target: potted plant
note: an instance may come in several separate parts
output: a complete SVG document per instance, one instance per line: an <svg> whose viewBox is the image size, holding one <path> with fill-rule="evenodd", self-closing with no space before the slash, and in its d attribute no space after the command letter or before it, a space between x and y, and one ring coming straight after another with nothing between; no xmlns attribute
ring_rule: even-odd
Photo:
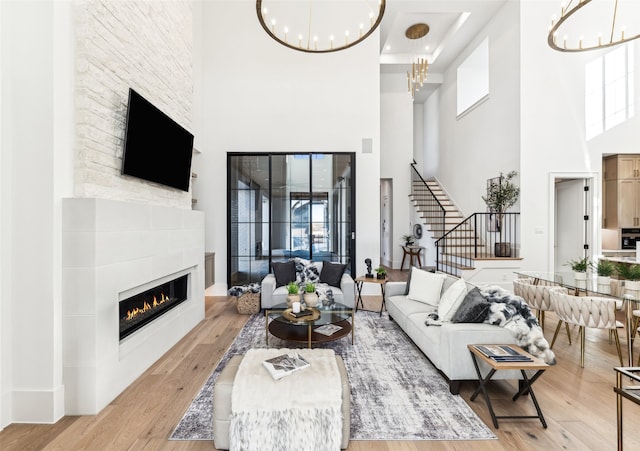
<svg viewBox="0 0 640 451"><path fill-rule="evenodd" d="M584 258L569 261L566 263L570 266L574 273L574 277L575 283L577 288L586 288L587 271L590 265L590 263L587 257L582 257Z"/></svg>
<svg viewBox="0 0 640 451"><path fill-rule="evenodd" d="M402 238L404 240L405 244L405 246L410 246L414 244L414 239L413 235L409 234L405 235L403 235Z"/></svg>
<svg viewBox="0 0 640 451"><path fill-rule="evenodd" d="M611 277L616 271L616 265L612 261L604 259L600 259L593 267L595 268L597 275L597 279L598 291L602 292L606 294L610 293Z"/></svg>
<svg viewBox="0 0 640 451"><path fill-rule="evenodd" d="M640 291L640 264L633 264L619 263L616 267L616 271L619 276L625 280L624 286L626 291Z"/></svg>
<svg viewBox="0 0 640 451"><path fill-rule="evenodd" d="M499 235L499 241L495 242L494 252L496 257L511 257L511 247L510 243L502 241L504 231L503 222L505 212L517 202L519 197L520 189L512 180L518 175L517 171L509 171L506 175L501 172L499 176L491 180L487 189L487 195L482 197L491 212L496 213L497 223L497 228Z"/></svg>
<svg viewBox="0 0 640 451"><path fill-rule="evenodd" d="M386 277L386 270L384 267L380 266L376 268L375 271L377 274L377 279L385 279Z"/></svg>
<svg viewBox="0 0 640 451"><path fill-rule="evenodd" d="M288 308L292 306L293 302L300 302L299 287L294 281L288 283L287 287L288 297L287 295L287 300Z"/></svg>
<svg viewBox="0 0 640 451"><path fill-rule="evenodd" d="M304 287L304 301L307 307L316 307L318 300L318 296L316 292L316 285L311 282L307 282Z"/></svg>

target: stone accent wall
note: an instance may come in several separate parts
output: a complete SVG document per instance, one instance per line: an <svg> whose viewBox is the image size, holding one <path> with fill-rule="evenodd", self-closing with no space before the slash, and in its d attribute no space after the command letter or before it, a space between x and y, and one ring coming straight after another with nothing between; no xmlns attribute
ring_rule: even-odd
<svg viewBox="0 0 640 451"><path fill-rule="evenodd" d="M172 118L193 133L192 26L192 8L189 0L157 1L127 1L87 0L76 4L76 94L75 98L76 132L74 175L75 196L123 200L183 208L191 208L191 192L186 192L121 174L128 91L131 87Z"/></svg>

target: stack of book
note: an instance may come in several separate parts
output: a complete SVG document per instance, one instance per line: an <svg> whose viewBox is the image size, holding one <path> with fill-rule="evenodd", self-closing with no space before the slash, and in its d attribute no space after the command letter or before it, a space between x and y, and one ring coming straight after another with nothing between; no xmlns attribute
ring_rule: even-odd
<svg viewBox="0 0 640 451"><path fill-rule="evenodd" d="M309 362L297 353L293 352L288 354L283 354L263 361L263 365L269 372L274 379L278 380L294 372L310 366Z"/></svg>
<svg viewBox="0 0 640 451"><path fill-rule="evenodd" d="M507 345L478 345L475 347L487 357L498 362L532 362L533 360L529 356L522 354L516 350Z"/></svg>

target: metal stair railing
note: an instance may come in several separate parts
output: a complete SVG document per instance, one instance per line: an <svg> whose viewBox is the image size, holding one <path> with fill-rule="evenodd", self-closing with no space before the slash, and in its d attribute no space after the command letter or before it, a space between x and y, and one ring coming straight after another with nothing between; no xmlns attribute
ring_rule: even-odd
<svg viewBox="0 0 640 451"><path fill-rule="evenodd" d="M506 213L499 215L493 213L479 212L471 215L435 241L436 251L436 270L458 276L463 269L473 269L473 259L513 258L517 256L520 239L519 223L520 213Z"/></svg>
<svg viewBox="0 0 640 451"><path fill-rule="evenodd" d="M416 168L416 164L415 160L411 163L412 173L412 184L411 195L419 210L435 217L439 217L441 221L442 233L445 233L445 225L446 209L438 199ZM418 194L416 191L416 181L423 192Z"/></svg>

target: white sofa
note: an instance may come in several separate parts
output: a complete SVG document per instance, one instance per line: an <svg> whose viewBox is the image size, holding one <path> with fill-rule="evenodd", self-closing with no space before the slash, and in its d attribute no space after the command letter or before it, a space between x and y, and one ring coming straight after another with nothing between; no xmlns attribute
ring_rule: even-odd
<svg viewBox="0 0 640 451"><path fill-rule="evenodd" d="M437 308L408 298L405 294L406 282L387 282L385 290L385 301L390 318L396 322L444 376L448 381L451 394L458 394L461 381L467 380L477 380L477 376L471 355L467 347L468 344L515 344L514 338L509 330L498 326L481 323L459 323L445 322L441 325L424 325L430 313L437 312ZM497 371L492 379L521 379L520 371ZM458 279L447 275L441 290L441 295ZM480 367L484 376L490 368L480 361ZM476 286L467 282L467 290L469 291Z"/></svg>
<svg viewBox="0 0 640 451"><path fill-rule="evenodd" d="M288 294L286 286L276 287L276 279L274 274L270 273L261 281L261 306L263 309L270 308L278 304L285 303ZM341 278L340 287L330 286L335 302L340 303L350 308L355 308L355 284L353 279L350 274L344 273ZM323 262L312 262L318 269L318 273L321 274Z"/></svg>

